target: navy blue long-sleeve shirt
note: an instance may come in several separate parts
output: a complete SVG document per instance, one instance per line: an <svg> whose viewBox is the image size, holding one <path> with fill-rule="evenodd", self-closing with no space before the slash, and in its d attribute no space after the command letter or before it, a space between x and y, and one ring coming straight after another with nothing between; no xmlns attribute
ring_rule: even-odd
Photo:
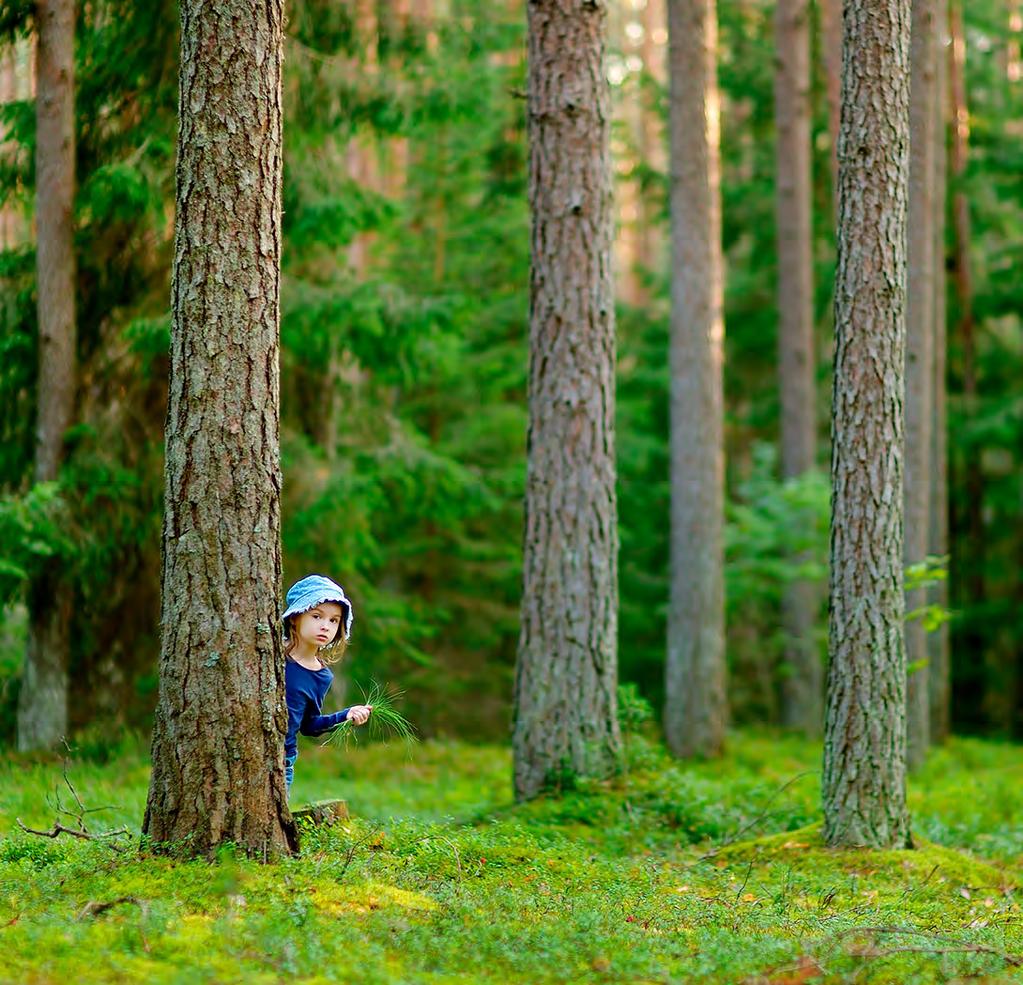
<svg viewBox="0 0 1023 985"><path fill-rule="evenodd" d="M347 718L349 708L327 715L321 714L322 703L333 682L333 672L325 665L315 672L290 659L286 659L285 673L286 685L286 700L288 708L289 720L285 746L285 755L291 757L297 755L297 735L318 736L326 732Z"/></svg>

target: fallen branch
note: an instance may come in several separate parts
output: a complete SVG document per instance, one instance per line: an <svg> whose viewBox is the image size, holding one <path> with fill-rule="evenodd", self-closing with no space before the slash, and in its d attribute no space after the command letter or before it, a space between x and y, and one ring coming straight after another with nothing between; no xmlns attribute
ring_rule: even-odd
<svg viewBox="0 0 1023 985"><path fill-rule="evenodd" d="M715 857L723 850L736 842L748 831L770 815L769 808L778 796L798 780L806 776L813 775L819 771L813 770L808 770L795 775L774 791L768 799L762 812L737 830L734 834L712 849L691 862L686 864L683 868L687 869L706 861Z"/></svg>
<svg viewBox="0 0 1023 985"><path fill-rule="evenodd" d="M852 956L858 957L879 958L904 953L922 953L935 955L957 953L973 953L989 955L997 957L1014 967L1023 965L1023 957L1010 955L993 948L980 945L973 945L964 944L954 947L913 947L907 946L890 948L882 950L874 949L850 952Z"/></svg>
<svg viewBox="0 0 1023 985"><path fill-rule="evenodd" d="M145 917L148 908L145 902L133 896L124 896L114 900L102 902L89 900L82 908L76 917L80 920L90 916L96 916L114 907L123 903L128 903L138 906Z"/></svg>
<svg viewBox="0 0 1023 985"><path fill-rule="evenodd" d="M839 938L857 935L910 935L924 938L938 943L943 946L901 946L880 950L875 947L870 949L860 949L850 952L853 956L875 958L900 953L927 953L934 954L957 953L977 953L997 957L1014 967L1023 966L1023 956L1010 954L988 945L966 943L950 936L912 928L888 927L858 927L839 932Z"/></svg>
<svg viewBox="0 0 1023 985"><path fill-rule="evenodd" d="M15 821L21 829L27 833L43 837L56 839L62 833L84 840L99 841L106 843L109 847L116 851L123 851L122 847L112 842L105 842L103 840L129 834L128 828L124 827L113 831L97 833L91 833L87 831L68 827L56 820L51 831L43 831L31 828L25 825L19 817Z"/></svg>
<svg viewBox="0 0 1023 985"><path fill-rule="evenodd" d="M83 840L96 841L106 845L115 851L123 851L123 847L110 840L122 835L130 835L126 826L113 831L99 832L95 833L88 831L85 821L86 814L109 809L109 807L93 808L86 808L68 774L69 758L65 756L62 763L62 776L78 807L77 813L64 807L60 797L59 787L54 790L53 801L48 796L48 801L57 814L73 818L77 823L77 827L70 827L61 823L59 819L55 819L52 829L48 831L43 831L26 826L19 817L15 821L24 832L37 836L55 839L61 834L66 834ZM64 747L70 755L71 750L66 741L62 739Z"/></svg>

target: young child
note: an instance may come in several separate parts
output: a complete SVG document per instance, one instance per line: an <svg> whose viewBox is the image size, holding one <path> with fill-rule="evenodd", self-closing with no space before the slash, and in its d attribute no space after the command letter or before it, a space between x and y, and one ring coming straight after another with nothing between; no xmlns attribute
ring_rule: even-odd
<svg viewBox="0 0 1023 985"><path fill-rule="evenodd" d="M327 665L342 658L348 642L353 618L352 606L340 586L322 575L310 575L295 583L286 594L287 607L282 617L284 638L286 694L289 718L285 747L285 777L289 794L294 774L298 733L309 736L320 736L347 718L362 726L369 718L373 706L356 705L328 715L321 714L322 703L332 684L333 674Z"/></svg>

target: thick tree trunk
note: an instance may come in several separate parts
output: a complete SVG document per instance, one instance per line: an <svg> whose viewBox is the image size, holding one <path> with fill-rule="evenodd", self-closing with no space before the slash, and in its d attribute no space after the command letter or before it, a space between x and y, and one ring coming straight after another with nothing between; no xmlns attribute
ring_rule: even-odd
<svg viewBox="0 0 1023 985"><path fill-rule="evenodd" d="M254 6L241 0L226 0L214 7L200 0L183 0L181 7L181 64L176 233L172 291L171 370L168 407L160 691L153 738L153 769L143 831L155 847L205 856L227 841L264 860L297 847L296 831L288 810L283 774L283 742L287 721L278 613L281 564L278 376L280 223L282 131L280 84L283 4L278 0Z"/></svg>
<svg viewBox="0 0 1023 985"><path fill-rule="evenodd" d="M37 66L36 205L39 361L35 475L36 482L56 480L62 462L65 433L72 422L75 391L76 334L75 315L75 261L73 249L73 211L75 174L74 93L74 0L39 0L35 11L38 40ZM57 564L45 570L28 589L29 615L26 662L18 706L18 748L24 750L54 747L67 730L70 587L62 582Z"/></svg>
<svg viewBox="0 0 1023 985"><path fill-rule="evenodd" d="M933 103L935 119L934 141L935 145L934 316L934 357L932 439L930 528L929 553L941 557L948 554L948 490L946 382L947 317L946 294L946 146L947 42L948 0L935 0L936 46L935 89ZM948 623L928 634L928 680L930 695L930 730L932 743L943 743L950 733L950 660ZM930 588L928 601L943 608L948 608L949 597L947 580L942 580Z"/></svg>
<svg viewBox="0 0 1023 985"><path fill-rule="evenodd" d="M907 211L909 152L909 66L910 0L847 0L844 25L841 128L839 146L839 224L835 311L836 343L832 430L832 493L829 666L823 764L824 838L832 846L903 847L909 839L906 799L905 664L902 535L904 434L903 429Z"/></svg>
<svg viewBox="0 0 1023 985"><path fill-rule="evenodd" d="M813 315L810 126L810 45L809 0L779 0L775 9L775 37L776 51L775 94L777 190L779 346L779 385L781 404L781 461L783 478L799 477L814 466L816 437L815 378ZM782 689L782 715L784 724L811 736L819 735L822 727L822 666L813 637L818 597L813 584L803 581L787 584L783 599L783 621L786 639L785 667Z"/></svg>
<svg viewBox="0 0 1023 985"><path fill-rule="evenodd" d="M905 375L905 481L904 559L907 566L922 562L929 551L930 519L933 361L934 265L934 120L933 115L935 51L934 0L912 0L910 127L910 166ZM906 623L907 688L907 761L911 770L923 764L929 743L930 707L927 640L923 622L917 618ZM926 604L926 591L921 588L908 593L906 601L910 612Z"/></svg>
<svg viewBox="0 0 1023 985"><path fill-rule="evenodd" d="M669 39L672 266L671 367L671 578L668 626L664 723L668 746L676 756L715 756L723 751L727 712L725 676L723 553L723 265L721 245L719 138L719 99L716 74L717 21L714 0L668 0Z"/></svg>
<svg viewBox="0 0 1023 985"><path fill-rule="evenodd" d="M514 775L516 796L531 797L564 771L598 776L615 769L620 744L616 700L617 660L617 532L614 431L615 328L611 262L613 224L609 138L610 104L603 63L606 4L589 0L537 0L528 5L529 39L528 100L530 159L529 194L533 218L531 243L529 421L526 488L522 617L515 686Z"/></svg>

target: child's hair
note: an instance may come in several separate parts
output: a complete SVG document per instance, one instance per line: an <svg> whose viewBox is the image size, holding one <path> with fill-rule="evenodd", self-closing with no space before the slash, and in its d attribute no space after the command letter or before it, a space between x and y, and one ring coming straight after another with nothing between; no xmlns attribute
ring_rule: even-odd
<svg viewBox="0 0 1023 985"><path fill-rule="evenodd" d="M333 640L319 649L318 654L321 663L325 665L331 665L340 661L343 657L347 648L348 641L345 636L344 625L340 624ZM288 617L287 622L288 633L284 641L284 656L289 658L298 641L296 621L303 613Z"/></svg>

